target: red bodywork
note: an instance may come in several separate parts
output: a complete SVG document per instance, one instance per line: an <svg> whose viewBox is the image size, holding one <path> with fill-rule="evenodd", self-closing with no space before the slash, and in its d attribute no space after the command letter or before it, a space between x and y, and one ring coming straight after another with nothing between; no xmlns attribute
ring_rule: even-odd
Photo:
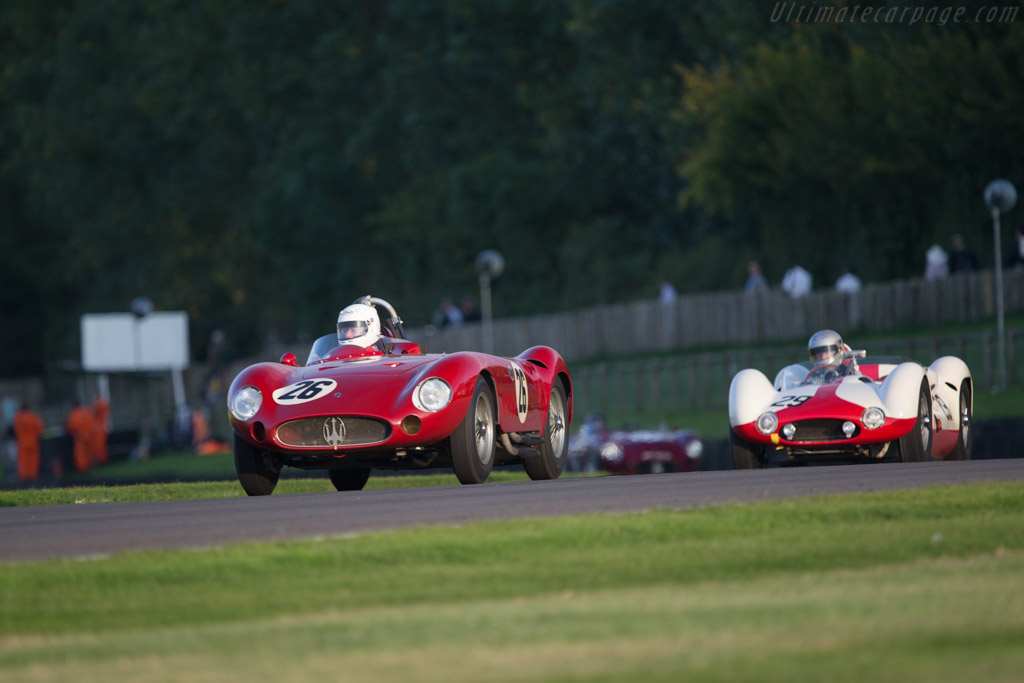
<svg viewBox="0 0 1024 683"><path fill-rule="evenodd" d="M684 472L700 470L703 451L703 444L695 432L683 429L633 430L618 431L607 428L600 417L589 416L585 423L569 442L569 464L572 469L579 471L605 470L612 474L641 474L661 472Z"/></svg>
<svg viewBox="0 0 1024 683"><path fill-rule="evenodd" d="M835 395L839 384L827 384L814 387L814 398L797 406L781 408L775 412L780 425L811 420L851 421L859 425L864 406L844 400ZM886 417L883 427L870 431L860 430L851 438L817 439L812 443L816 448L839 447L846 449L858 446L893 441L910 431L914 426L915 418L901 419ZM811 445L805 441L789 441L780 434L765 435L758 431L752 422L733 427L733 431L741 438L748 442L765 446L803 448Z"/></svg>
<svg viewBox="0 0 1024 683"><path fill-rule="evenodd" d="M566 392L568 416L572 414L571 384L567 366L559 354L549 347L536 346L511 359L475 352L444 354L422 354L417 344L405 340L385 339L388 352L346 345L335 348L318 361L307 366L292 365L295 356L283 358L281 363L265 362L250 366L235 378L229 392L229 401L242 387L253 386L261 390L263 401L255 416L244 421L230 415L233 431L242 439L261 450L278 454L286 465L303 468L368 467L406 469L449 465L444 442L464 419L478 379L483 376L494 388L500 432L539 433L544 429L553 381L561 380ZM282 424L305 418L323 418L333 416L364 418L383 427L383 439L358 445L331 446L326 443L295 444L282 441L294 433ZM453 389L450 404L437 412L428 412L414 406L413 393L420 381L439 376ZM520 413L516 377L518 373L521 391L525 385L525 412ZM499 460L506 463L517 461L499 450ZM275 393L287 387L295 387L275 398ZM314 397L301 400L304 393ZM297 403L288 404L288 396Z"/></svg>

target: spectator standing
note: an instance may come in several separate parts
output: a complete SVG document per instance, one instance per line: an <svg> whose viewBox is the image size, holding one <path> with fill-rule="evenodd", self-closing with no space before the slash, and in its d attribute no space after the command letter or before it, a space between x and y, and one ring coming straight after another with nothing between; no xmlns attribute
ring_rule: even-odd
<svg viewBox="0 0 1024 683"><path fill-rule="evenodd" d="M225 396L228 388L227 366L228 354L226 333L222 330L216 329L211 332L206 354L207 365L204 380L204 399L209 407L223 405L221 398Z"/></svg>
<svg viewBox="0 0 1024 683"><path fill-rule="evenodd" d="M663 276L659 281L659 302L662 304L670 304L676 301L678 297L678 293L676 289L668 279L669 278Z"/></svg>
<svg viewBox="0 0 1024 683"><path fill-rule="evenodd" d="M93 440L93 433L95 428L93 412L76 401L68 416L66 424L66 431L73 439L73 464L76 470L84 473L90 470L92 460L91 456Z"/></svg>
<svg viewBox="0 0 1024 683"><path fill-rule="evenodd" d="M445 297L441 302L441 327L461 325L464 321L462 311L453 303L452 299Z"/></svg>
<svg viewBox="0 0 1024 683"><path fill-rule="evenodd" d="M753 260L748 263L748 277L745 286L745 292L752 293L767 290L767 282L761 271L760 264Z"/></svg>
<svg viewBox="0 0 1024 683"><path fill-rule="evenodd" d="M1015 233L1015 237L1012 250L1010 250L1007 261L1007 265L1011 267L1020 267L1024 266L1024 234L1018 229Z"/></svg>
<svg viewBox="0 0 1024 683"><path fill-rule="evenodd" d="M13 420L13 430L15 435L17 446L18 472L19 480L23 482L38 480L40 465L40 444L41 436L44 430L44 423L38 414L23 404L15 414Z"/></svg>
<svg viewBox="0 0 1024 683"><path fill-rule="evenodd" d="M949 267L950 273L954 274L962 272L968 272L976 270L978 266L977 260L973 253L967 249L965 241L962 235L958 233L952 236L952 252L949 261Z"/></svg>
<svg viewBox="0 0 1024 683"><path fill-rule="evenodd" d="M107 441L109 429L109 403L101 396L97 396L93 406L94 423L92 453L93 459L93 464L104 464L108 461Z"/></svg>
<svg viewBox="0 0 1024 683"><path fill-rule="evenodd" d="M799 264L794 264L785 274L781 285L783 290L792 298L800 298L809 294L812 288L812 277L808 271Z"/></svg>
<svg viewBox="0 0 1024 683"><path fill-rule="evenodd" d="M855 273L852 268L848 267L844 272L837 280L835 286L836 291L846 293L854 293L859 292L862 286L861 280Z"/></svg>
<svg viewBox="0 0 1024 683"><path fill-rule="evenodd" d="M481 313L477 307L475 299L468 296L462 299L461 310L465 324L466 323L481 322Z"/></svg>
<svg viewBox="0 0 1024 683"><path fill-rule="evenodd" d="M938 244L934 244L925 252L926 264L924 274L924 278L929 281L947 278L949 274L948 261L948 257L945 251Z"/></svg>

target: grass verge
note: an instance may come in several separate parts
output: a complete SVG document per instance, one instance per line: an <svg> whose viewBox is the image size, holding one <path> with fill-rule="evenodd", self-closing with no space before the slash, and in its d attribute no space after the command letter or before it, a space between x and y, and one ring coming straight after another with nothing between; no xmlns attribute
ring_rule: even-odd
<svg viewBox="0 0 1024 683"><path fill-rule="evenodd" d="M6 680L200 680L502 681L726 681L917 681L1019 680L1024 660L1024 483L1013 482L813 498L684 510L430 527L325 540L236 545L201 551L133 552L89 561L52 561L0 565L0 667Z"/></svg>
<svg viewBox="0 0 1024 683"><path fill-rule="evenodd" d="M230 480L190 482L174 482L154 484L129 484L70 486L55 488L0 490L0 507L97 503L145 502L240 497L246 495L235 478L230 455L226 464L230 469ZM415 475L397 475L371 476L365 488L368 490L433 486L460 485L454 474L419 474ZM274 496L303 493L330 492L335 490L324 471L319 476L282 478L274 491ZM159 456L170 461L160 466L175 470L188 472L192 460L198 457L190 454ZM489 483L529 480L523 470L510 469L492 472L488 479ZM100 479L96 481L118 481L115 477ZM588 476L579 474L563 474L563 476ZM223 456L204 456L203 460Z"/></svg>

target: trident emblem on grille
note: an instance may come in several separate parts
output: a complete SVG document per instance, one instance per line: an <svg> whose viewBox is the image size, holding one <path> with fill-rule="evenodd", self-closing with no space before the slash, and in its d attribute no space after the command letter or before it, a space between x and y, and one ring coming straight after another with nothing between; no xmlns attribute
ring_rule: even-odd
<svg viewBox="0 0 1024 683"><path fill-rule="evenodd" d="M328 446L332 446L335 450L344 443L345 433L346 432L344 422L340 417L335 416L325 419L323 427L323 437Z"/></svg>

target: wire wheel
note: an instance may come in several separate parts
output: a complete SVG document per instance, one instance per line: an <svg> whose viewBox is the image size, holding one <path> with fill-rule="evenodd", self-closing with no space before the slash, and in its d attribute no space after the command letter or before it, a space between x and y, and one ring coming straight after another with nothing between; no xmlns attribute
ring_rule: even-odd
<svg viewBox="0 0 1024 683"><path fill-rule="evenodd" d="M932 432L932 415L931 398L927 378L923 378L921 386L918 411L914 426L907 434L899 439L898 446L902 462L916 462L927 461L931 459Z"/></svg>
<svg viewBox="0 0 1024 683"><path fill-rule="evenodd" d="M959 406L958 415L960 424L957 444L948 459L953 460L969 460L971 455L973 434L972 429L973 410L972 405L972 391L970 381L966 379L962 382L959 394Z"/></svg>
<svg viewBox="0 0 1024 683"><path fill-rule="evenodd" d="M568 413L568 404L564 387L561 379L555 379L550 393L548 413L545 428L544 440L539 449L540 456L524 458L524 468L530 478L535 480L557 479L565 468L568 445L567 431L569 418Z"/></svg>
<svg viewBox="0 0 1024 683"><path fill-rule="evenodd" d="M496 426L494 394L487 381L479 377L465 417L449 438L453 469L460 482L464 484L484 483L492 470L495 458L495 444Z"/></svg>

